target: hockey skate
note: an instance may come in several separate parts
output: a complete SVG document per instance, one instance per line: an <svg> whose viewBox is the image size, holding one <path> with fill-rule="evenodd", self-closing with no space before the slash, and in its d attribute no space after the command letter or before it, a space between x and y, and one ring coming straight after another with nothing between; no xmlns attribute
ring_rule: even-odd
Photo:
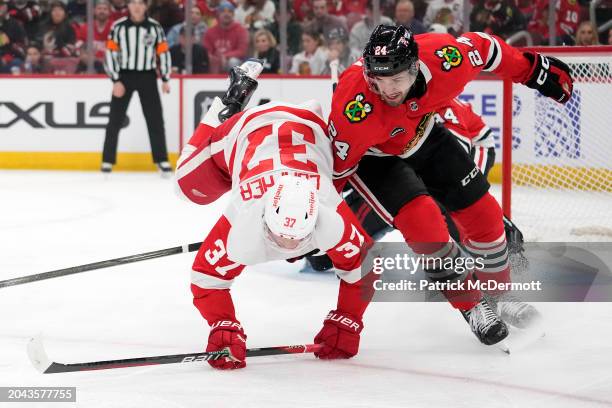
<svg viewBox="0 0 612 408"><path fill-rule="evenodd" d="M466 311L461 311L462 315L469 324L472 331L484 345L491 345L499 343L507 337L509 333L508 327L506 325L494 311L484 297L481 301L472 308Z"/></svg>
<svg viewBox="0 0 612 408"><path fill-rule="evenodd" d="M112 172L113 164L107 162L103 162L101 165L101 169L100 169L102 173L109 174Z"/></svg>
<svg viewBox="0 0 612 408"><path fill-rule="evenodd" d="M162 162L156 163L156 166L162 178L166 179L172 177L172 168L169 163L170 162L164 161Z"/></svg>
<svg viewBox="0 0 612 408"><path fill-rule="evenodd" d="M541 316L535 307L521 300L517 297L509 293L502 293L501 295L493 296L489 295L488 298L491 305L497 312L503 321L517 328L523 329L527 329L536 325L541 321Z"/></svg>
<svg viewBox="0 0 612 408"><path fill-rule="evenodd" d="M249 59L239 66L232 67L230 71L230 84L225 94L221 99L225 107L218 115L219 121L223 122L242 110L248 103L252 95L257 88L258 84L256 80L263 69L263 65L260 60L253 59Z"/></svg>

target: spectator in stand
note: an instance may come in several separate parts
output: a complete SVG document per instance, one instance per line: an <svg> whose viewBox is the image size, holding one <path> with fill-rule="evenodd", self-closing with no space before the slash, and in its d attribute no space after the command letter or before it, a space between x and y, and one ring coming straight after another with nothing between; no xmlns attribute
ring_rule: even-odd
<svg viewBox="0 0 612 408"><path fill-rule="evenodd" d="M186 39L187 37L185 33L185 27L181 27L179 34L179 43L171 47L170 50L173 72L184 74L186 73L185 60ZM204 47L200 43L196 41L195 37L192 32L192 74L204 74L209 72L209 64L208 55Z"/></svg>
<svg viewBox="0 0 612 408"><path fill-rule="evenodd" d="M515 4L521 13L524 17L526 21L531 21L534 12L535 6L535 1L531 0L515 0L514 4Z"/></svg>
<svg viewBox="0 0 612 408"><path fill-rule="evenodd" d="M354 25L354 24L361 20L361 19L365 13L367 5L367 0L343 0L339 2L340 8L340 15L344 16L346 20L346 24L349 31ZM381 9L382 7L382 1L381 3Z"/></svg>
<svg viewBox="0 0 612 408"><path fill-rule="evenodd" d="M42 54L40 45L31 42L27 48L27 53L24 65L22 71L25 74L43 74L50 73L51 69L48 65L46 58Z"/></svg>
<svg viewBox="0 0 612 408"><path fill-rule="evenodd" d="M66 10L68 15L72 23L82 24L82 23L86 22L87 8L87 0L71 0L67 2Z"/></svg>
<svg viewBox="0 0 612 408"><path fill-rule="evenodd" d="M91 59L93 59L93 69L95 74L104 74L105 70L104 66L101 60L97 59L93 53L87 50L86 44L82 44L79 50L79 60L76 66L75 73L78 74L88 74L88 64Z"/></svg>
<svg viewBox="0 0 612 408"><path fill-rule="evenodd" d="M184 16L183 9L173 0L151 0L149 10L149 16L160 23L166 33L171 27L184 21Z"/></svg>
<svg viewBox="0 0 612 408"><path fill-rule="evenodd" d="M349 45L352 53L362 53L365 46L369 39L371 33L376 26L374 23L373 17L372 0L368 0L365 14L362 20L356 23L352 28L350 32ZM380 24L392 25L393 24L392 20L388 17L381 15L380 20Z"/></svg>
<svg viewBox="0 0 612 408"><path fill-rule="evenodd" d="M93 40L94 54L96 59L103 60L105 56L106 42L113 22L111 19L111 6L108 0L97 0L94 8L93 31L94 36ZM88 27L86 23L81 25L77 33L77 43L80 45L87 42L87 37Z"/></svg>
<svg viewBox="0 0 612 408"><path fill-rule="evenodd" d="M279 73L280 67L280 54L276 47L277 45L275 38L269 30L265 29L261 29L256 32L253 37L254 45L254 57L262 61L263 65L263 73L271 74L275 74Z"/></svg>
<svg viewBox="0 0 612 408"><path fill-rule="evenodd" d="M218 24L206 31L204 38L204 45L208 52L210 63L210 69L212 73L226 72L232 67L239 64L246 58L249 44L249 35L247 30L239 23L234 20L234 12L235 8L233 4L225 0L217 8L217 16Z"/></svg>
<svg viewBox="0 0 612 408"><path fill-rule="evenodd" d="M201 6L197 5L192 7L191 12L191 18L193 34L195 43L202 44L204 35L207 29L207 26L203 19L203 14ZM167 35L167 41L170 47L172 47L179 44L179 37L181 29L186 26L184 21L172 27L169 31Z"/></svg>
<svg viewBox="0 0 612 408"><path fill-rule="evenodd" d="M341 14L344 15L355 14L360 16L364 16L367 5L367 0L343 0L341 3Z"/></svg>
<svg viewBox="0 0 612 408"><path fill-rule="evenodd" d="M313 17L312 8L312 4L311 0L294 0L293 5L293 11L296 21L303 22L311 20Z"/></svg>
<svg viewBox="0 0 612 408"><path fill-rule="evenodd" d="M28 38L35 38L39 23L39 19L41 10L36 0L15 0L8 4L9 8L9 15L13 18L21 23L25 31Z"/></svg>
<svg viewBox="0 0 612 408"><path fill-rule="evenodd" d="M312 0L295 0L293 3L293 10L296 20L302 23L310 22L314 17L313 9ZM335 9L331 1L328 5L328 12L334 14Z"/></svg>
<svg viewBox="0 0 612 408"><path fill-rule="evenodd" d="M566 44L570 45L574 43L574 38L578 24L580 12L580 7L576 0L556 0L556 44ZM549 44L549 31L548 20L549 0L536 0L533 16L528 25L528 29L534 39L535 44Z"/></svg>
<svg viewBox="0 0 612 408"><path fill-rule="evenodd" d="M348 33L342 29L336 29L331 31L326 41L328 49L327 62L324 70L322 74L327 75L331 75L331 70L329 64L334 61L338 60L338 74L342 73L347 68L360 58L362 53L356 53L351 51L348 42L349 40Z"/></svg>
<svg viewBox="0 0 612 408"><path fill-rule="evenodd" d="M315 18L315 13L313 9L313 0L294 0L292 9L296 15L296 20L306 24ZM347 0L348 3L354 3L345 5L345 0L327 0L326 3L327 9L327 13L331 15L343 16L350 9L355 8L354 4L363 1L361 0ZM360 7L358 4L356 7Z"/></svg>
<svg viewBox="0 0 612 408"><path fill-rule="evenodd" d="M413 0L413 2L415 13L415 18L421 22L423 22L424 17L426 13L428 5L428 0ZM430 28L426 26L427 30L428 29ZM473 0L470 2L473 4ZM393 10L394 12L394 7Z"/></svg>
<svg viewBox="0 0 612 408"><path fill-rule="evenodd" d="M276 9L273 1L269 0L243 0L241 5L238 6L235 13L235 20L251 31L255 31L265 27L273 22Z"/></svg>
<svg viewBox="0 0 612 408"><path fill-rule="evenodd" d="M326 38L331 30L339 28L343 29L348 32L348 30L344 18L329 14L327 0L313 0L312 5L314 18L305 25L305 29L309 31L318 33Z"/></svg>
<svg viewBox="0 0 612 408"><path fill-rule="evenodd" d="M27 41L26 34L20 22L10 16L8 12L8 4L7 0L0 0L0 73L16 73L20 71L20 67L23 63L25 58L25 45Z"/></svg>
<svg viewBox="0 0 612 408"><path fill-rule="evenodd" d="M113 22L123 17L127 17L128 15L127 1L125 0L110 0L111 2L111 16L110 18Z"/></svg>
<svg viewBox="0 0 612 408"><path fill-rule="evenodd" d="M301 75L321 75L327 67L327 53L322 45L321 35L317 32L309 31L304 31L302 34L302 47L303 51L297 54L293 58L290 73Z"/></svg>
<svg viewBox="0 0 612 408"><path fill-rule="evenodd" d="M212 27L217 24L216 15L216 9L220 3L220 0L198 0L197 3L201 10L203 15L203 20L208 28Z"/></svg>
<svg viewBox="0 0 612 408"><path fill-rule="evenodd" d="M442 7L444 8L439 9L434 19L432 24L429 25L430 28L435 25L444 27L444 30L448 33L456 37L459 35L454 28L455 25L454 16L450 8Z"/></svg>
<svg viewBox="0 0 612 408"><path fill-rule="evenodd" d="M587 46L600 45L598 37L597 29L594 24L590 21L584 21L579 24L576 34L575 46Z"/></svg>
<svg viewBox="0 0 612 408"><path fill-rule="evenodd" d="M451 11L454 22L452 28L456 34L460 34L463 30L463 14L464 0L431 0L428 5L427 10L423 19L423 22L427 28L433 23L440 9L447 8Z"/></svg>
<svg viewBox="0 0 612 408"><path fill-rule="evenodd" d="M471 25L470 30L483 32L498 35L505 39L517 32L525 29L526 25L524 17L515 5L509 0L480 0L474 7L471 13L470 18Z"/></svg>
<svg viewBox="0 0 612 408"><path fill-rule="evenodd" d="M55 57L70 57L76 55L76 35L74 30L68 19L66 11L66 7L61 1L54 1L51 5L49 18L42 24L39 34L39 39L43 45L43 54Z"/></svg>
<svg viewBox="0 0 612 408"><path fill-rule="evenodd" d="M612 45L612 29L611 27L608 31L607 42L608 45Z"/></svg>
<svg viewBox="0 0 612 408"><path fill-rule="evenodd" d="M423 23L418 20L414 18L415 13L413 1L409 0L398 0L395 9L395 25L402 25L411 30L415 34L421 34L427 32L427 30Z"/></svg>
<svg viewBox="0 0 612 408"><path fill-rule="evenodd" d="M287 23L288 49L288 55L294 55L300 52L301 48L301 37L303 29L302 25L294 18L294 12L292 8L288 8L289 20ZM273 34L275 39L280 38L279 28L280 14L277 8L275 15L275 21L266 28ZM288 67L282 67L281 71L286 71Z"/></svg>

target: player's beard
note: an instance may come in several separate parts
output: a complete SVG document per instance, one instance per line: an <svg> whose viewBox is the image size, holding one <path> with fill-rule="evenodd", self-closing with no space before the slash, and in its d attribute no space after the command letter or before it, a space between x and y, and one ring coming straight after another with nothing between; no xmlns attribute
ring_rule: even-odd
<svg viewBox="0 0 612 408"><path fill-rule="evenodd" d="M396 93L394 94L388 95L384 93L380 93L380 96L383 101L384 102L389 105L393 107L396 107L402 105L410 89L409 87L408 89L403 92Z"/></svg>

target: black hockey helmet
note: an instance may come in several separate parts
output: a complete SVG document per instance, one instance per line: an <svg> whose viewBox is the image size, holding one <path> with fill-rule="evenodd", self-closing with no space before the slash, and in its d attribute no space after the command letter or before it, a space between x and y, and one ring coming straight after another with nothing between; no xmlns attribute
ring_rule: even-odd
<svg viewBox="0 0 612 408"><path fill-rule="evenodd" d="M418 59L418 48L411 31L404 26L382 25L376 27L370 36L369 40L363 52L364 64L364 73L368 76L391 76L406 70L411 70L416 76L416 62Z"/></svg>

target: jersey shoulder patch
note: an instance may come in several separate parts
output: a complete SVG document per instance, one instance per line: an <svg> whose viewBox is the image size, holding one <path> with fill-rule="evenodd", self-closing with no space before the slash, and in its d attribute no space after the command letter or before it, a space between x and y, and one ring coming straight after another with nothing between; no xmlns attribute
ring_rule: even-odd
<svg viewBox="0 0 612 408"><path fill-rule="evenodd" d="M363 93L358 93L351 99L345 104L343 111L344 115L350 123L359 123L366 119L372 111L372 104L364 99L366 98Z"/></svg>

